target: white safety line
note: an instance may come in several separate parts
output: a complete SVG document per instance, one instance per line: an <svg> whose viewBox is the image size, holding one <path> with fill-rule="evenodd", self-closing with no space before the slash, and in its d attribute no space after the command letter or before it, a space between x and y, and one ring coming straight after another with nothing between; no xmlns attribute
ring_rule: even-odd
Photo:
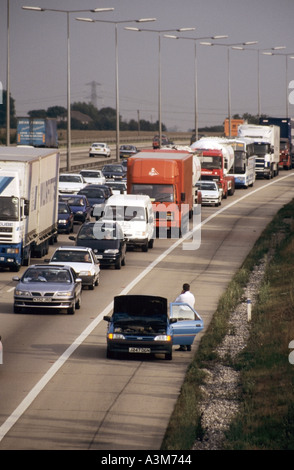
<svg viewBox="0 0 294 470"><path fill-rule="evenodd" d="M35 399L58 371L74 352L85 340L92 332L102 320L104 315L105 315L111 311L113 307L113 301L88 325L88 326L76 339L56 361L32 389L12 413L0 427L0 442L25 412ZM188 232L184 237L179 239L174 243L164 252L158 257L146 268L126 287L122 290L120 295L125 295L159 263L171 252L180 245L183 241L191 236L192 232L199 229L199 225L198 227L193 227L193 230ZM264 186L250 192L233 202L218 210L207 218L201 223L201 227L206 224L215 217L236 204L245 199L273 184L289 177L294 176L294 172L276 180L270 182Z"/></svg>

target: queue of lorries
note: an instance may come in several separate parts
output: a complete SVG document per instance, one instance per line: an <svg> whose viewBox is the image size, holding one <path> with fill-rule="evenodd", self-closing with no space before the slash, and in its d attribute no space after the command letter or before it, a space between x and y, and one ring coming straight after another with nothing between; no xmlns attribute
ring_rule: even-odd
<svg viewBox="0 0 294 470"><path fill-rule="evenodd" d="M253 186L256 177L272 178L277 175L281 167L280 152L280 127L277 123L266 125L239 125L237 137L204 137L187 147L173 146L143 150L127 158L127 172L116 176L126 186L117 190L119 194L112 194L111 183L117 182L112 168L110 182L106 172L96 171L95 180L85 179L94 177L90 170L82 170L77 174L59 174L59 152L55 149L20 147L0 147L0 267L18 271L22 265L31 268L31 257L42 257L48 253L49 245L56 243L59 231L71 232L75 220L83 223L78 235L68 237L75 242L75 249L70 245L65 247L72 257L62 264L61 258L55 273L56 281L59 268L70 264L72 283L81 287L71 292L65 288L49 293L34 286L36 292L24 290L24 276L17 280L22 284L15 289L15 313L26 307L34 308L46 306L58 308L56 297L73 296L67 306L70 314L80 307L82 285L88 284L91 288L99 284L100 266L112 264L118 270L125 264L127 247L139 247L146 252L152 247L157 238L178 238L189 230L189 221L197 204L220 205L223 198L234 194L235 188ZM163 353L168 360L172 357L172 344L191 345L196 334L203 329L203 321L197 312L186 304L181 307L186 315L178 313L180 306L171 306L168 314L167 303L160 298L144 299L143 303L136 297L115 300L116 315L108 317L107 356L122 352L145 353ZM91 257L91 268L86 275L84 269L72 261L83 248ZM58 208L60 204L69 209L63 220ZM54 254L52 259L47 261L48 267L56 264ZM147 322L149 333L141 326ZM146 312L145 307L150 303L152 309ZM175 308L177 312L177 320L172 313ZM291 152L291 140L287 145ZM82 208L83 204L87 207L84 213ZM99 193L95 200L94 192Z"/></svg>

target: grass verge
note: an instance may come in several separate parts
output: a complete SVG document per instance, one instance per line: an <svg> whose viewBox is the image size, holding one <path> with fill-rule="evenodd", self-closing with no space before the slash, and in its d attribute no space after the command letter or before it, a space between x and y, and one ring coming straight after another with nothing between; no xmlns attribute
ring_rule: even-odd
<svg viewBox="0 0 294 470"><path fill-rule="evenodd" d="M192 362L187 370L184 382L160 450L191 450L195 440L203 438L204 432L201 426L201 418L198 407L201 396L201 386L205 377L204 369L209 369L218 359L214 351L227 333L230 313L242 299L243 291L252 270L267 254L271 253L271 260L267 267L265 276L260 288L258 299L252 311L251 331L247 346L235 361L234 366L241 373L240 394L240 411L233 421L227 433L223 449L230 450L275 450L294 449L294 365L289 362L289 344L294 338L294 200L280 210L265 230L230 283L227 290L221 298L212 320L201 340Z"/></svg>

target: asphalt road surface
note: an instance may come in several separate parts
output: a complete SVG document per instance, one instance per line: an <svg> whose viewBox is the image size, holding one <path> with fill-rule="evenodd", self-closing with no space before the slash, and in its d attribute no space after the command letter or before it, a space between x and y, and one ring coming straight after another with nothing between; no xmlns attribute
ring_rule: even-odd
<svg viewBox="0 0 294 470"><path fill-rule="evenodd" d="M3 344L3 363L0 367L0 450L155 450L160 448L163 436L180 391L187 367L198 346L202 333L196 338L191 352L173 351L173 361L167 361L162 357L137 357L117 359L106 359L106 324L101 317L111 311L113 297L122 293L163 295L170 301L174 300L184 282L189 282L196 299L196 308L204 320L205 330L228 283L265 227L280 208L294 197L294 171L280 173L274 180L257 180L253 188L236 190L235 194L222 202L221 207L202 207L200 228L195 220L192 240L155 240L154 248L145 253L138 250L127 252L126 265L120 270L102 269L100 286L91 291L83 290L81 309L73 316L56 313L45 314L39 313L13 314L13 273L3 270L0 274L0 332ZM50 254L57 245L72 244L66 235L60 235L56 246L50 247Z"/></svg>

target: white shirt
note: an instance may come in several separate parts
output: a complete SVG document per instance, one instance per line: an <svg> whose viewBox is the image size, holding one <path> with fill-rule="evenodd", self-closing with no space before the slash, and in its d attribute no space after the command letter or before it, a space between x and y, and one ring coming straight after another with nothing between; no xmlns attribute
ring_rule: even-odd
<svg viewBox="0 0 294 470"><path fill-rule="evenodd" d="M189 291L187 291L181 294L176 298L175 302L180 302L189 304L192 308L194 308L195 302L195 298L193 294Z"/></svg>

